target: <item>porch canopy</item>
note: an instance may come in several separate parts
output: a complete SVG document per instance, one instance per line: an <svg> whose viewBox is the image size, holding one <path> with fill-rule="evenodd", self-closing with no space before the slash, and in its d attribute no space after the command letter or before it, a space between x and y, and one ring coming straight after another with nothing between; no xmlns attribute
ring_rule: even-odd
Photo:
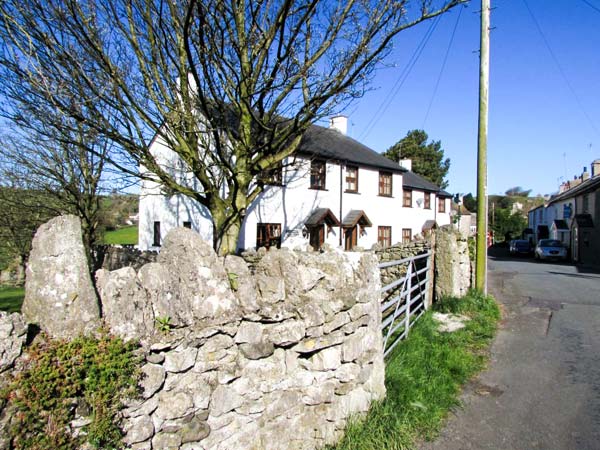
<svg viewBox="0 0 600 450"><path fill-rule="evenodd" d="M422 228L422 232L430 231L438 228L438 225L436 221L434 220L426 220Z"/></svg>
<svg viewBox="0 0 600 450"><path fill-rule="evenodd" d="M329 208L316 208L311 214L304 223L306 227L312 227L321 225L325 223L329 226L339 226L340 222Z"/></svg>
<svg viewBox="0 0 600 450"><path fill-rule="evenodd" d="M562 219L555 219L553 222L553 224L554 228L558 231L569 231L569 228L566 221Z"/></svg>
<svg viewBox="0 0 600 450"><path fill-rule="evenodd" d="M352 228L358 224L362 227L371 227L372 223L371 222L363 210L350 210L346 215L343 220L341 224L343 228Z"/></svg>

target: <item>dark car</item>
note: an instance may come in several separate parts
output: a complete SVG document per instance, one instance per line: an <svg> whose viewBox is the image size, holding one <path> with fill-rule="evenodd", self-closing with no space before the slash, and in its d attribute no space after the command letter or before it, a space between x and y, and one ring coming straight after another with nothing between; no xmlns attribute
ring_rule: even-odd
<svg viewBox="0 0 600 450"><path fill-rule="evenodd" d="M528 240L512 240L509 247L509 251L511 255L528 255L532 253L532 248Z"/></svg>
<svg viewBox="0 0 600 450"><path fill-rule="evenodd" d="M560 240L552 239L541 239L537 244L534 255L536 259L541 260L548 260L552 259L557 260L563 260L563 261L567 259L567 250Z"/></svg>

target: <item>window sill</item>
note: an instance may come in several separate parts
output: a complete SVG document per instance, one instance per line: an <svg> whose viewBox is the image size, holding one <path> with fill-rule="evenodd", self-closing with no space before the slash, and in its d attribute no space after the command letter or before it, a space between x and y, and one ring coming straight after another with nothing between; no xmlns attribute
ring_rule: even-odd
<svg viewBox="0 0 600 450"><path fill-rule="evenodd" d="M309 190L323 191L327 191L329 190L325 188L315 187L309 187Z"/></svg>
<svg viewBox="0 0 600 450"><path fill-rule="evenodd" d="M385 194L378 194L379 197L391 198L395 198L391 195Z"/></svg>
<svg viewBox="0 0 600 450"><path fill-rule="evenodd" d="M346 190L345 189L344 193L353 194L360 195L360 193L358 191Z"/></svg>

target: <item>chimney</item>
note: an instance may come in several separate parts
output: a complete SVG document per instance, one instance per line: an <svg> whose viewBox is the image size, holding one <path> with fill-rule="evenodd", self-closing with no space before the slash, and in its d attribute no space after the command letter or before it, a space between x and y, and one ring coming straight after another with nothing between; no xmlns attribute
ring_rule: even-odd
<svg viewBox="0 0 600 450"><path fill-rule="evenodd" d="M330 118L330 129L334 129L345 135L347 134L347 124L348 120L347 116L342 115L338 115Z"/></svg>
<svg viewBox="0 0 600 450"><path fill-rule="evenodd" d="M585 181L589 179L590 177L589 172L587 172L587 167L585 167L584 166L582 175L581 177L582 181Z"/></svg>
<svg viewBox="0 0 600 450"><path fill-rule="evenodd" d="M592 178L598 176L600 176L600 159L596 159L598 160L593 161L591 165L591 174Z"/></svg>
<svg viewBox="0 0 600 450"><path fill-rule="evenodd" d="M402 159L400 160L399 161L399 165L409 171L412 171L412 160L410 159Z"/></svg>

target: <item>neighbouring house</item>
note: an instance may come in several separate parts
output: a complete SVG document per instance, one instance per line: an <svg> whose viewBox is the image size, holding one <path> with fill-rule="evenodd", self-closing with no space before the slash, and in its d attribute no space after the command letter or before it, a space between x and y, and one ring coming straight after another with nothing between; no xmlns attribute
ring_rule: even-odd
<svg viewBox="0 0 600 450"><path fill-rule="evenodd" d="M349 250L359 247L368 248L377 243L385 247L400 241L409 241L433 226L449 224L451 195L414 173L408 168L388 159L345 134L348 119L342 115L331 119L330 129L313 124L306 133L296 154L283 162L281 171L247 211L238 242L238 250L265 247L313 248L318 251L324 244ZM163 238L170 229L181 226L195 230L206 240L212 242L213 230L209 210L184 195L165 196L159 184L145 181L141 185L139 216L139 247L143 250L158 250ZM177 155L158 139L151 144L151 151L163 161L166 167L177 168L182 166Z"/></svg>
<svg viewBox="0 0 600 450"><path fill-rule="evenodd" d="M455 226L463 235L468 236L474 236L476 233L476 214L471 212L464 206L463 201L461 196L458 203L452 201L452 209L451 213L453 222Z"/></svg>
<svg viewBox="0 0 600 450"><path fill-rule="evenodd" d="M581 175L560 185L558 194L554 195L543 205L529 211L528 215L529 227L532 231L536 242L540 239L549 238L561 240L570 250L573 261L585 264L600 265L600 158L591 163L591 176L585 166Z"/></svg>

